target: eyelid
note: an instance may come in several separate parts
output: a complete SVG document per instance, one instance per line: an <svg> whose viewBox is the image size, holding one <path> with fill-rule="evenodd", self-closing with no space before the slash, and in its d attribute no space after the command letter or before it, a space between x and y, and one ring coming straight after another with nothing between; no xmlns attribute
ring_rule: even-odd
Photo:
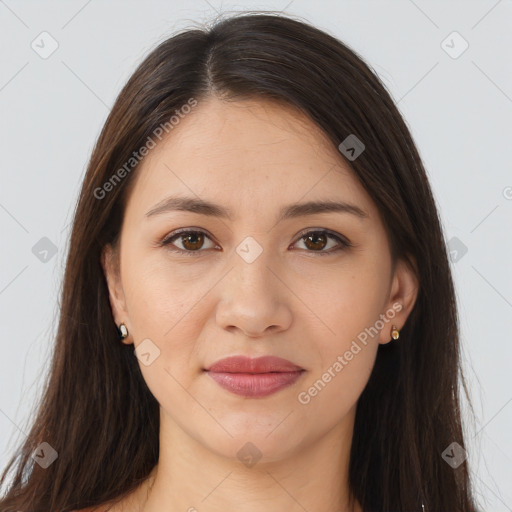
<svg viewBox="0 0 512 512"><path fill-rule="evenodd" d="M159 245L163 246L167 246L171 245L171 240L178 238L180 235L190 233L196 233L196 232L204 234L208 238L215 244L213 239L206 231L201 228L191 227L184 228L180 228L176 230L165 236L159 244ZM175 248L169 250L183 254L190 255L196 254L204 251L205 250L190 251L186 251L177 247L172 246Z"/></svg>
<svg viewBox="0 0 512 512"><path fill-rule="evenodd" d="M184 233L196 232L200 232L208 236L209 236L207 232L201 228L197 228L193 226L190 227L182 228L180 228L175 230L170 233L169 233L163 238L162 243L165 243L174 238L178 235Z"/></svg>
<svg viewBox="0 0 512 512"><path fill-rule="evenodd" d="M338 239L342 243L346 245L347 247L352 245L348 239L344 236L334 231L330 230L326 228L316 227L309 227L299 232L296 236L296 241L303 237L309 233L319 233L326 234L332 237ZM309 252L315 252L314 250Z"/></svg>
<svg viewBox="0 0 512 512"><path fill-rule="evenodd" d="M338 247L327 251L314 251L312 250L304 252L322 255L335 254L345 249L353 246L347 238L338 233L325 228L308 227L302 230L295 236L295 240L289 247L293 246L309 233L317 233L324 234L338 241ZM210 235L203 228L189 227L184 228L180 228L165 236L163 240L160 243L161 246L166 246L171 245L171 240L179 237L179 235L189 233L202 233L214 243L216 243ZM201 249L194 251L187 251L176 247L171 251L176 252L181 254L192 255L205 251Z"/></svg>
<svg viewBox="0 0 512 512"><path fill-rule="evenodd" d="M309 250L303 250L307 255L311 254L321 256L337 255L340 253L353 246L347 238L340 234L326 228L320 228L310 227L303 230L296 236L296 241L290 245L294 245L302 239L306 235L309 233L317 233L324 234L334 239L338 242L337 246L328 250L321 250L317 251Z"/></svg>

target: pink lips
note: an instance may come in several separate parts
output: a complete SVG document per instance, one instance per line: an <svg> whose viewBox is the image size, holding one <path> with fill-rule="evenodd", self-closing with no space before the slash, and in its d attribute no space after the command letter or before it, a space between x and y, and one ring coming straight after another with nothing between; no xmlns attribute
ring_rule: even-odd
<svg viewBox="0 0 512 512"><path fill-rule="evenodd" d="M220 360L206 370L209 376L225 389L235 394L248 397L263 397L276 392L294 383L302 374L305 370L284 359L271 356L260 357L255 359L243 356L235 356Z"/></svg>

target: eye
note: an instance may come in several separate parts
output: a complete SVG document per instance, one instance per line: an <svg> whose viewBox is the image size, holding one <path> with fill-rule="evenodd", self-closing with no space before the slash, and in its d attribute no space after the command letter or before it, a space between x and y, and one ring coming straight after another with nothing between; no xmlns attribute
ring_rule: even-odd
<svg viewBox="0 0 512 512"><path fill-rule="evenodd" d="M299 242L303 241L309 252L316 252L320 255L326 255L336 253L348 247L352 247L350 243L339 235L326 230L322 229L320 230L315 230L303 231L300 235ZM337 241L338 247L333 250L323 250L328 246L328 239L333 239ZM332 246L328 248L332 249Z"/></svg>
<svg viewBox="0 0 512 512"><path fill-rule="evenodd" d="M173 245L174 240L178 239L182 246L171 250L189 255L195 252L200 252L200 250L204 245L205 239L210 240L211 246L205 248L211 248L214 244L206 233L200 230L183 229L172 233L160 243L165 246Z"/></svg>
<svg viewBox="0 0 512 512"><path fill-rule="evenodd" d="M171 251L187 255L192 255L201 251L201 249L206 249L218 247L204 231L187 228L185 228L172 233L161 242L162 246L172 246L177 247ZM305 244L307 252L315 252L321 255L326 255L336 253L352 245L340 235L336 234L324 229L312 230L309 228L301 233L298 240L294 245L301 241ZM335 243L334 250L323 250L333 248L333 246L329 247L329 239L337 241L337 248ZM205 240L210 240L210 246L205 246ZM181 245L181 247L174 245L176 239Z"/></svg>

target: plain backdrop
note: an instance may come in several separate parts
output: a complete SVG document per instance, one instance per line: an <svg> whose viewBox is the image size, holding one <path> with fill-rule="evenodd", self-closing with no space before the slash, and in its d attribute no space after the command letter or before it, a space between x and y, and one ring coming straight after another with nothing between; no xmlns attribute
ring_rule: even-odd
<svg viewBox="0 0 512 512"><path fill-rule="evenodd" d="M512 1L435 1L419 0L373 1L283 0L229 4L213 0L123 1L79 0L37 2L0 0L0 139L1 143L0 222L1 233L0 270L0 465L3 469L16 444L25 437L51 354L58 310L58 299L74 205L92 147L119 90L146 54L158 43L179 29L210 21L216 14L261 9L280 11L297 15L343 40L366 60L385 84L406 119L425 164L436 198L449 247L459 303L463 357L476 414L476 423L467 422L469 460L479 501L487 512L512 511L512 320L512 143Z"/></svg>

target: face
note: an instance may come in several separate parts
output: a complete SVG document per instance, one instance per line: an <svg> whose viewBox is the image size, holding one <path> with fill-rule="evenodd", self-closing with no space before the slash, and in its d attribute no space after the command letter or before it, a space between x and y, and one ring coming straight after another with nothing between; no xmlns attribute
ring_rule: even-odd
<svg viewBox="0 0 512 512"><path fill-rule="evenodd" d="M339 152L314 123L290 107L260 100L226 103L212 98L201 101L146 157L138 169L126 207L119 245L114 252L107 246L103 260L115 323L125 323L130 333L125 343L133 343L144 357L138 357L144 379L161 406L162 419L169 431L175 429L212 452L234 458L246 441L251 441L268 461L299 452L335 429L344 432L371 373L379 343L389 343L392 324L402 328L417 296L414 275L400 262L392 274L389 243L378 210ZM299 372L281 365L273 375L268 368L252 368L260 375L248 375L248 368L238 367L218 372L204 371L223 358L242 355L251 358L274 356L289 361ZM346 203L345 208L289 208L308 202ZM193 201L207 202L217 207L198 206L191 212L186 207ZM191 200L178 203L168 201L169 197Z"/></svg>

